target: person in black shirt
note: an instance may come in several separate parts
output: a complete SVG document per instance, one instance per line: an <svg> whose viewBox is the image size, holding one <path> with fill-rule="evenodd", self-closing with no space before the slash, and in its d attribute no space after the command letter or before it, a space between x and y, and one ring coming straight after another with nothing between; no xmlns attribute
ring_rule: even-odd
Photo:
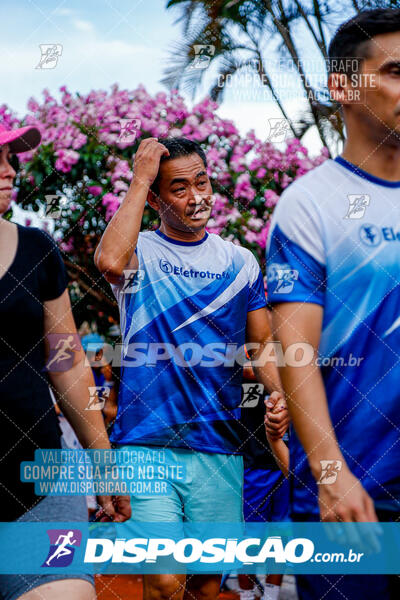
<svg viewBox="0 0 400 600"><path fill-rule="evenodd" d="M22 520L62 521L87 520L84 497L34 496L33 485L20 482L20 462L34 460L34 450L41 448L60 448L60 432L48 385L53 387L60 408L74 429L83 447L94 449L110 447L102 417L97 411L84 411L90 399L88 388L95 385L90 367L84 365L85 356L76 331L67 288L67 278L62 259L56 245L50 236L38 229L19 226L0 218L0 493L1 521ZM95 595L91 576L55 575L36 576L0 575L0 597L7 599L23 596L24 600L38 597L31 590L46 583L41 591L43 599L75 597L79 600L93 599ZM10 201L15 171L10 164L10 153L33 149L40 141L40 132L34 127L8 131L0 124L0 216L6 212ZM129 497L98 497L102 520L124 521L131 515ZM68 368L55 368L57 351L62 358L70 358Z"/></svg>
<svg viewBox="0 0 400 600"><path fill-rule="evenodd" d="M263 390L259 388L252 369L249 362L243 369L243 390L241 406L241 422L243 439L244 477L243 502L244 517L246 522L276 522L289 520L289 482L287 478L289 470L289 453L285 443L287 432L283 439L273 439L267 435L264 424L269 412L269 399L264 400ZM251 575L239 574L238 581L241 589L240 600L254 600L261 586L257 579ZM263 591L263 600L277 600L283 576L277 574L271 574L266 577L265 587Z"/></svg>

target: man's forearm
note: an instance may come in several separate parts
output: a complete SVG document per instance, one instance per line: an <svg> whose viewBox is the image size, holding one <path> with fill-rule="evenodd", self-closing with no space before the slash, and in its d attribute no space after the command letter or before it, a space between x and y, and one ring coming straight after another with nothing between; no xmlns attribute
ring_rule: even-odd
<svg viewBox="0 0 400 600"><path fill-rule="evenodd" d="M136 247L139 234L145 205L149 189L148 184L134 177L126 195L121 205L109 223L101 239L99 246L96 251L95 260L97 266L101 272L109 271L116 274L122 274L123 270L130 260Z"/></svg>
<svg viewBox="0 0 400 600"><path fill-rule="evenodd" d="M303 367L284 367L281 375L291 418L297 434L307 455L311 470L315 479L319 479L321 472L320 460L339 460L344 462L335 434L328 408L325 390L320 370L316 365L312 364Z"/></svg>
<svg viewBox="0 0 400 600"><path fill-rule="evenodd" d="M263 359L262 357L265 346L263 345L261 349L252 355L252 364L255 376L258 382L263 384L265 389L266 393L271 393L277 391L283 394L283 389L278 369L276 363L272 360Z"/></svg>

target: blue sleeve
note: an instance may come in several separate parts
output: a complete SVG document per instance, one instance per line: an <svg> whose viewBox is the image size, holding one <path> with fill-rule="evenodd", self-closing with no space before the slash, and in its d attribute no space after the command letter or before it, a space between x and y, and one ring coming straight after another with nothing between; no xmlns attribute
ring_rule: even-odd
<svg viewBox="0 0 400 600"><path fill-rule="evenodd" d="M266 300L264 283L264 279L260 268L253 255L254 262L252 266L253 268L252 270L254 274L251 281L249 281L249 287L248 306L247 311L249 312L266 306Z"/></svg>
<svg viewBox="0 0 400 600"><path fill-rule="evenodd" d="M297 243L290 239L283 233L277 223L272 229L267 255L267 272L268 302L272 304L283 302L306 302L324 305L326 282L326 268Z"/></svg>

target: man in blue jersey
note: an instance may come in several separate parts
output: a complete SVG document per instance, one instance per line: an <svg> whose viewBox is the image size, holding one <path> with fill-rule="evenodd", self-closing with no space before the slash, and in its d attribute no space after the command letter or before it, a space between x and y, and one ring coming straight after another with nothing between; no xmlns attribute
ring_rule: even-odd
<svg viewBox="0 0 400 600"><path fill-rule="evenodd" d="M182 138L161 140L150 138L141 142L135 157L133 180L125 199L106 229L96 254L96 264L112 286L120 307L123 350L118 412L111 439L125 454L161 473L169 466L170 479L159 481L159 495L147 488L145 495L138 490L132 497L133 521L192 522L242 522L243 461L240 454L243 441L249 434L240 424L241 385L243 365L246 360L244 344L252 351L256 375L274 400L269 433L279 439L289 424L276 366L265 359L270 335L262 274L255 258L251 252L204 230L212 208L212 188L206 169L206 157L198 143ZM189 577L166 574L144 577L145 600L174 597L181 600L186 587L187 597L210 600L218 595L220 578L216 576ZM156 231L139 232L146 200L159 213L161 224Z"/></svg>
<svg viewBox="0 0 400 600"><path fill-rule="evenodd" d="M392 521L400 519L400 317L400 11L381 9L361 13L338 29L329 47L329 86L332 97L342 105L347 137L342 155L326 162L292 184L281 197L274 215L267 247L268 275L268 297L273 307L273 331L285 348L294 343L304 343L312 349L313 358L304 366L284 366L281 375L297 437L292 435L290 458L292 477L292 511L295 519L351 522ZM302 576L297 579L300 599L369 599L399 597L398 577L377 576Z"/></svg>

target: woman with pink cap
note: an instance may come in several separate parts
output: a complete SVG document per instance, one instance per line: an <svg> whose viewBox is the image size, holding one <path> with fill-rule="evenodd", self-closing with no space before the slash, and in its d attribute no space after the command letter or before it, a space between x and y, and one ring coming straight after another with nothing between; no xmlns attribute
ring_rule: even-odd
<svg viewBox="0 0 400 600"><path fill-rule="evenodd" d="M90 400L89 388L95 386L90 367L84 365L85 355L80 344L71 310L65 268L59 251L51 237L39 229L20 226L1 218L8 209L16 173L10 162L11 154L32 150L40 143L40 131L34 127L25 127L9 131L0 124L0 399L0 521L87 521L86 499L82 496L35 496L32 484L20 482L20 462L34 460L34 450L40 448L60 448L60 432L49 390L51 384L63 413L71 424L84 448L110 448L101 412L85 410ZM91 575L46 574L42 575L0 575L0 597L5 600L43 600L72 598L79 600L93 600L96 596ZM129 498L121 496L98 496L103 520L125 521L130 515ZM54 366L55 349L62 346L73 351L63 353L70 358L68 366Z"/></svg>

